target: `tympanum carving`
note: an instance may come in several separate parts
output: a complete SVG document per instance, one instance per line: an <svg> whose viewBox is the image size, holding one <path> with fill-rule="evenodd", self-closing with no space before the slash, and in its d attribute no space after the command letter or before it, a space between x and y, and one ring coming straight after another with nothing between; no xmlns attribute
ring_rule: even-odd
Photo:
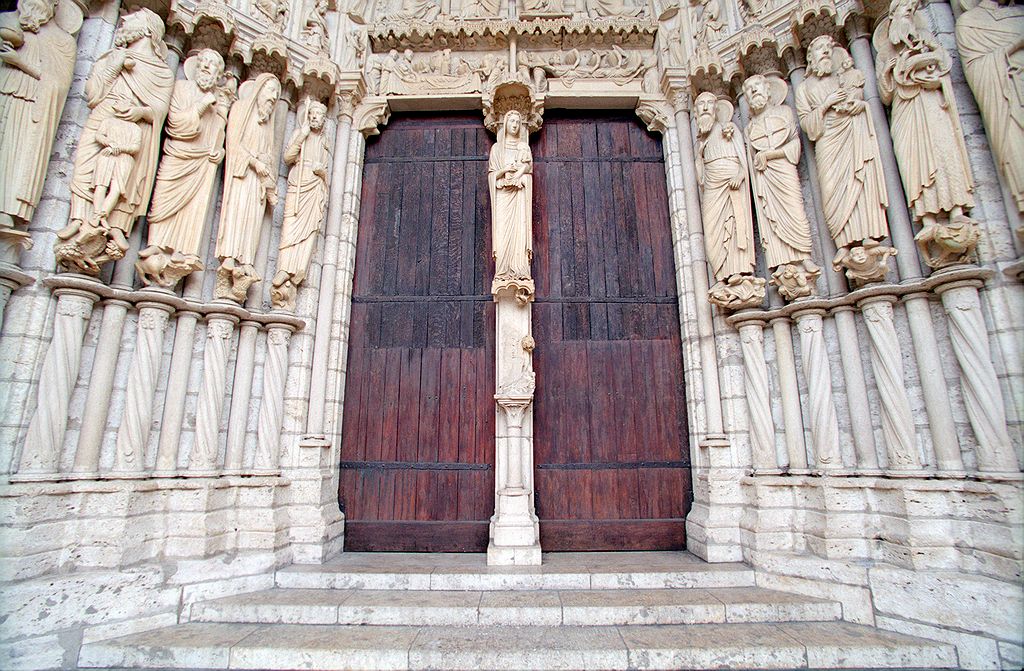
<svg viewBox="0 0 1024 671"><path fill-rule="evenodd" d="M811 241L810 228L804 206L797 166L800 154L800 143L793 111L784 103L788 87L780 78L754 75L744 81L743 92L749 104L751 117L745 131L752 170L752 180L759 229L767 263L772 272L772 283L778 286L780 294L789 301L814 294L814 283L821 270L811 259Z"/></svg>
<svg viewBox="0 0 1024 671"><path fill-rule="evenodd" d="M698 140L696 155L697 176L702 190L701 206L707 256L716 283L709 292L711 302L728 309L738 309L760 305L764 297L764 279L755 277L753 222L748 179L748 165L742 134L732 121L734 109L731 103L718 99L713 93L703 92L696 98L695 105Z"/></svg>
<svg viewBox="0 0 1024 671"><path fill-rule="evenodd" d="M114 38L115 48L102 55L93 66L85 88L86 99L91 111L80 136L71 183L71 208L69 224L58 233L55 251L58 262L63 266L92 274L98 273L102 264L123 257L128 247L127 239L136 218L147 211L159 152L160 132L167 114L175 77L165 62L164 25L159 16L146 8L124 15Z"/></svg>
<svg viewBox="0 0 1024 671"><path fill-rule="evenodd" d="M854 68L850 55L827 34L813 39L807 49L807 77L796 92L796 106L801 125L814 146L825 221L838 250L833 262L837 269L845 267L849 279L855 284L883 280L887 270L885 262L891 255L878 243L888 236L886 212L887 196L874 126L863 96L865 76ZM854 254L853 249L866 246L873 242L868 248ZM868 268L869 261L879 265Z"/></svg>
<svg viewBox="0 0 1024 671"><path fill-rule="evenodd" d="M328 200L328 172L331 161L330 151L323 132L327 111L326 105L309 99L302 113L304 118L299 127L294 131L284 152L284 163L290 166L276 273L272 282L271 296L275 308L294 309L297 287L304 281L315 247L318 234L326 213Z"/></svg>
<svg viewBox="0 0 1024 671"><path fill-rule="evenodd" d="M186 60L184 67L186 78L175 83L166 126L166 139L148 215L148 246L141 251L136 267L144 283L172 287L182 278L201 267L200 254L204 240L203 234L212 199L216 172L224 157L224 146L227 118L234 96L234 80L223 78L224 60L218 53L209 48Z"/></svg>
<svg viewBox="0 0 1024 671"><path fill-rule="evenodd" d="M253 266L267 205L276 205L277 157L274 152L275 109L281 90L279 81L272 74L263 73L239 86L239 100L232 106L228 119L225 176L220 220L215 253L222 263L218 269L215 296L243 302L250 286L261 279Z"/></svg>

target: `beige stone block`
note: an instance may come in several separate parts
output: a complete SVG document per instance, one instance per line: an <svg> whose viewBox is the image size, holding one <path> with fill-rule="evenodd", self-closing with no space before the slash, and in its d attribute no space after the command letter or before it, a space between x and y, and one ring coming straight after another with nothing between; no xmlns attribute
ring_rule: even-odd
<svg viewBox="0 0 1024 671"><path fill-rule="evenodd" d="M409 650L409 667L416 669L481 669L504 670L537 669L627 669L626 649L617 630L611 627L513 627L509 628L487 627L466 628L423 628Z"/></svg>
<svg viewBox="0 0 1024 671"><path fill-rule="evenodd" d="M707 591L694 589L675 590L594 590L561 593L563 623L567 625L623 625L708 623L725 621L725 609L719 600L712 597Z"/></svg>
<svg viewBox="0 0 1024 671"><path fill-rule="evenodd" d="M559 593L550 591L522 591L520 592L482 592L479 604L479 624L486 625L518 626L537 625L562 625L562 603ZM591 624L607 624L602 622L595 622Z"/></svg>
<svg viewBox="0 0 1024 671"><path fill-rule="evenodd" d="M172 611L144 617L140 617L83 628L82 633L82 644L149 631L178 624L178 616L177 609Z"/></svg>
<svg viewBox="0 0 1024 671"><path fill-rule="evenodd" d="M40 669L59 668L63 666L64 649L57 635L50 635L36 637L0 644L0 668L11 671L33 671Z"/></svg>
<svg viewBox="0 0 1024 671"><path fill-rule="evenodd" d="M350 597L338 608L338 620L339 624L364 625L395 625L458 626L473 625L477 623L481 594L476 592L416 591L391 591L358 590L350 592Z"/></svg>
<svg viewBox="0 0 1024 671"><path fill-rule="evenodd" d="M874 568L870 574L875 606L879 613L937 625L947 625L971 632L983 633L1005 640L1019 640L1021 636L1021 624L1024 620L1024 597L1018 585L960 573L914 572L896 569Z"/></svg>
<svg viewBox="0 0 1024 671"><path fill-rule="evenodd" d="M745 623L800 621L825 621L842 619L842 605L837 602L783 592L758 588L728 588L707 590L707 594L725 605L725 621Z"/></svg>
<svg viewBox="0 0 1024 671"><path fill-rule="evenodd" d="M191 604L201 601L235 594L252 592L269 589L274 586L274 576L270 574L259 574L261 575L243 576L235 578L222 579L189 585L185 585L182 589L182 603Z"/></svg>
<svg viewBox="0 0 1024 671"><path fill-rule="evenodd" d="M248 669L267 669L276 668L337 670L358 669L408 669L408 651L419 629L412 627L352 627L301 625L276 625L259 629L231 649L230 658L231 668Z"/></svg>
<svg viewBox="0 0 1024 671"><path fill-rule="evenodd" d="M257 624L333 624L338 622L338 607L351 597L351 592L336 590L305 590L275 589L261 592L255 592L199 602L192 605L189 620L193 622L241 622Z"/></svg>
<svg viewBox="0 0 1024 671"><path fill-rule="evenodd" d="M644 669L690 668L709 669L744 668L773 669L790 669L804 666L804 650L802 645L772 626L759 624L743 625L703 625L648 627L620 627L619 631L629 650L629 668Z"/></svg>
<svg viewBox="0 0 1024 671"><path fill-rule="evenodd" d="M814 624L795 623L779 624L778 628L805 646L807 655L806 662L810 668L876 668L895 667L954 668L958 665L954 646L899 634L887 633L844 622L835 622L826 627Z"/></svg>
<svg viewBox="0 0 1024 671"><path fill-rule="evenodd" d="M88 644L82 647L78 662L81 667L176 668L228 669L231 647L257 630L259 626L244 624L226 624L194 623L156 630Z"/></svg>
<svg viewBox="0 0 1024 671"><path fill-rule="evenodd" d="M866 625L874 625L874 611L871 600L871 592L866 588L826 582L822 580L818 580L768 574L758 572L758 586L761 587L832 600L843 604L843 618L848 621Z"/></svg>
<svg viewBox="0 0 1024 671"><path fill-rule="evenodd" d="M959 664L964 669L1001 669L998 643L993 639L967 634L946 628L934 627L901 619L879 616L876 620L878 628L951 644L956 648Z"/></svg>

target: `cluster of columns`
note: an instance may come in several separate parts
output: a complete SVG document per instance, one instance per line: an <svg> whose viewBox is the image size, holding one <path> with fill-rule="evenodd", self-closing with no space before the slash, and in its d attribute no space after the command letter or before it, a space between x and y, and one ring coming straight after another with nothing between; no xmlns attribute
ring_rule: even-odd
<svg viewBox="0 0 1024 671"><path fill-rule="evenodd" d="M56 298L53 339L44 359L36 406L12 481L68 479L218 476L228 474L278 474L291 339L305 323L285 307L263 312L261 292L253 292L242 306L230 301L203 298L207 272L194 272L185 279L180 294L157 285L133 291L142 227L137 226L126 256L115 263L109 283L85 275L62 273L46 279ZM311 376L309 432L324 435L324 400L328 395L328 359L337 279L343 220L354 221L358 202L342 201L350 157L362 154L361 135L352 133L353 106L362 94L362 77L354 73L331 90L337 110L333 179L327 213L325 258L312 366L321 373ZM113 464L101 470L100 464L125 324L132 312L138 313L134 349L130 354L123 412L118 424ZM85 331L97 307L102 311L78 438L69 467L61 465L73 391L80 375ZM200 323L205 322L206 341L202 348L202 372L194 420L195 440L186 462L181 461L182 432L192 422L185 416ZM173 340L157 440L151 441L167 327L173 326ZM257 363L262 358L262 398L256 424L255 449L247 448L249 416ZM267 211L255 265L259 269L268 268L273 212ZM283 97L276 102L275 142L282 146L290 103ZM169 37L168 66L176 73L184 54L179 40ZM206 242L216 226L215 208L210 208L202 238ZM349 233L351 250L341 264L351 270L354 253L354 232ZM197 38L192 50L213 46L226 51L227 43L208 44ZM241 67L235 62L228 69L239 80ZM146 458L147 445L156 444L156 454ZM218 173L214 193L220 193L222 176ZM227 417L226 441L221 439L225 413Z"/></svg>
<svg viewBox="0 0 1024 671"><path fill-rule="evenodd" d="M753 469L755 473L814 473L913 476L936 473L952 478L966 474L944 373L950 363L942 361L929 301L937 296L945 308L967 414L974 434L976 471L987 477L1018 477L1019 467L1009 436L997 374L993 366L978 291L991 272L965 263L925 275L918 254L885 109L879 97L870 36L861 20L847 22L846 35L854 66L866 75L865 100L875 125L888 196L887 212L892 242L899 251L891 281L850 291L839 272L824 272L828 298L798 298L786 306L777 295L770 296L768 309L743 309L726 318L738 330L742 352ZM676 96L676 130L691 229L700 209L698 181L692 169L694 140L688 106L689 79L666 77ZM921 450L908 397L894 308L903 305L923 396L934 459ZM718 397L717 365L711 338L712 306L698 299L696 321L709 437L721 430L720 408L712 401ZM824 334L826 328L836 333L851 425L854 461L843 463L830 360ZM812 214L812 233L823 256L836 250L821 217L821 198L812 146L802 131L802 162L806 165L817 218ZM857 325L857 312L868 338L869 365L878 398L884 464L879 458ZM793 105L792 94L803 82L805 66L790 53L786 63L791 87L787 105ZM777 430L771 397L770 370L776 378L781 393L781 450L777 450ZM691 290L698 296L707 295L707 272L693 272ZM770 329L776 350L772 367L764 356L765 329ZM691 234L692 258L702 260L702 243ZM798 371L793 335L795 325L800 356Z"/></svg>

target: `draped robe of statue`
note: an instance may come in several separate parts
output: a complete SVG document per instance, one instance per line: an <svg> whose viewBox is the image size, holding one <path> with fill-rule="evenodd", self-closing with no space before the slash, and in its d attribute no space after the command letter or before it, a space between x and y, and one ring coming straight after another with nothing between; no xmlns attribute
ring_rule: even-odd
<svg viewBox="0 0 1024 671"><path fill-rule="evenodd" d="M203 100L212 93L203 92L193 81L187 79L176 82L166 126L167 138L164 145L164 154L158 170L151 207L148 216L148 244L195 256L200 254L204 226L212 199L214 182L218 166L223 161L227 109L219 103L207 106Z"/></svg>
<svg viewBox="0 0 1024 671"><path fill-rule="evenodd" d="M762 113L751 118L746 129L752 167L756 151L782 150L785 155L767 161L767 167L762 171L752 168L752 182L758 216L759 229L767 263L770 268L811 258L811 241L809 224L804 207L797 167L800 154L800 142L792 110L784 105L771 102Z"/></svg>
<svg viewBox="0 0 1024 671"><path fill-rule="evenodd" d="M435 0L401 0L399 8L395 10L386 18L400 20L413 20L429 22L436 20L440 13L440 4Z"/></svg>
<svg viewBox="0 0 1024 671"><path fill-rule="evenodd" d="M332 158L323 131L312 131L303 139L300 129L295 132L284 155L285 164L291 165L288 177L288 182L277 270L288 272L295 284L301 283L305 277L315 246L318 232L324 220L328 202L328 186L326 175Z"/></svg>
<svg viewBox="0 0 1024 671"><path fill-rule="evenodd" d="M272 110L264 121L260 120L258 108L264 94L272 96L275 103L280 93L280 85L274 74L264 73L242 85L239 90L239 99L231 108L227 125L226 162L220 220L215 255L222 259L230 258L241 264L250 266L254 263L265 212L268 201L276 201L277 160L274 156L275 115ZM257 161L262 163L269 169L269 177L260 176L252 164Z"/></svg>
<svg viewBox="0 0 1024 671"><path fill-rule="evenodd" d="M106 219L109 226L128 234L136 218L146 212L154 182L159 151L160 133L168 110L174 84L174 75L159 53L133 46L126 48L119 47L105 53L94 64L85 87L86 100L91 112L80 135L71 184L71 221L88 221L93 214L93 198L96 185L119 189L121 195ZM118 117L114 109L126 106L150 108L153 120L128 121ZM158 41L162 36L138 41ZM151 11L143 9L127 17ZM153 13L156 22L163 22Z"/></svg>
<svg viewBox="0 0 1024 671"><path fill-rule="evenodd" d="M77 46L75 39L52 18L35 31L23 29L23 43L16 51L18 59L39 74L38 80L23 69L5 61L0 61L0 213L25 221L30 220L40 199L55 133L72 79ZM2 15L16 21L17 12Z"/></svg>
<svg viewBox="0 0 1024 671"><path fill-rule="evenodd" d="M823 76L815 75L809 66L806 78L796 93L795 102L801 125L814 145L825 220L837 247L842 248L869 238L879 240L888 236L886 213L887 197L875 131L869 111L862 101L853 107L826 106L826 98L841 87L840 77L834 73Z"/></svg>
<svg viewBox="0 0 1024 671"><path fill-rule="evenodd" d="M1024 51L1021 47L1024 36L1024 6L1002 6L990 0L983 0L980 5L962 14L956 22L956 36L965 75L979 106L993 154L1020 211L1024 213Z"/></svg>
<svg viewBox="0 0 1024 671"><path fill-rule="evenodd" d="M748 168L746 154L740 131L734 127L730 119L717 118L707 135L701 138L697 151L697 173L702 186L701 206L707 254L716 281L724 281L735 274L752 274L755 269L753 234L753 221L748 181ZM731 188L731 183L739 177L739 188ZM731 126L730 133L723 132Z"/></svg>
<svg viewBox="0 0 1024 671"><path fill-rule="evenodd" d="M509 129L512 113L507 113L498 132L498 138L490 153L488 168L488 181L492 207L492 250L495 261L495 284L510 281L531 279L530 264L532 256L532 155L528 142L528 132L524 124L519 124L518 132L510 134ZM518 174L521 186L511 184Z"/></svg>
<svg viewBox="0 0 1024 671"><path fill-rule="evenodd" d="M877 53L876 66L880 99L891 107L890 130L904 188L912 215L918 220L973 206L973 181L950 76L951 58L928 31L924 21L915 12L908 17L898 17L885 19L876 29L874 40ZM914 46L906 45L909 39Z"/></svg>

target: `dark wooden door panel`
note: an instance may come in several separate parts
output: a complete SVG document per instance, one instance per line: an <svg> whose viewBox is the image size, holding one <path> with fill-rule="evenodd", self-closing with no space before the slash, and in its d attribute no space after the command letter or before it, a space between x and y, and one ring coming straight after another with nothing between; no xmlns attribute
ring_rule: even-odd
<svg viewBox="0 0 1024 671"><path fill-rule="evenodd" d="M679 549L685 547L685 518L692 500L675 279L661 143L645 131L631 115L549 115L535 143L535 275L538 287L533 328L538 345L534 355L538 387L535 409L536 498L543 547L547 550L612 550Z"/></svg>
<svg viewBox="0 0 1024 671"><path fill-rule="evenodd" d="M428 551L485 551L489 518L493 510L494 371L493 360L494 309L484 286L490 272L485 163L491 142L477 115L397 117L367 148L359 230L342 435L339 499L346 515L345 545L348 550Z"/></svg>

